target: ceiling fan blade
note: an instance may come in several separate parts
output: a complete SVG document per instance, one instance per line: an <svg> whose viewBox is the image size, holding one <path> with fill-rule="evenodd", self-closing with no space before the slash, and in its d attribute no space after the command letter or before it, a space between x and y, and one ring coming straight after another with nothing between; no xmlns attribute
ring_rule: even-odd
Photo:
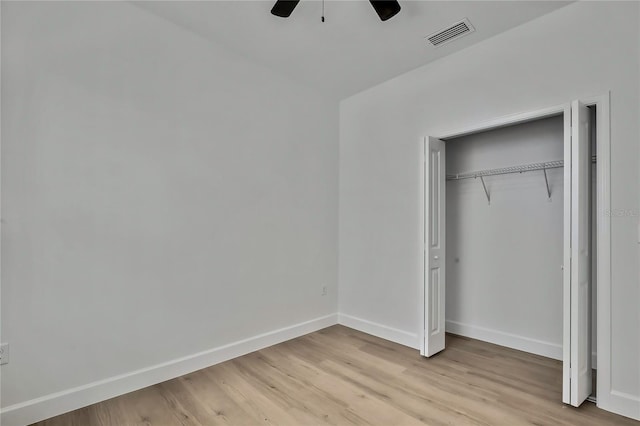
<svg viewBox="0 0 640 426"><path fill-rule="evenodd" d="M371 4L382 21L385 21L396 15L401 9L401 8L397 0L370 0Z"/></svg>
<svg viewBox="0 0 640 426"><path fill-rule="evenodd" d="M299 2L301 0L277 0L275 4L271 10L271 13L276 16L283 17L289 17Z"/></svg>

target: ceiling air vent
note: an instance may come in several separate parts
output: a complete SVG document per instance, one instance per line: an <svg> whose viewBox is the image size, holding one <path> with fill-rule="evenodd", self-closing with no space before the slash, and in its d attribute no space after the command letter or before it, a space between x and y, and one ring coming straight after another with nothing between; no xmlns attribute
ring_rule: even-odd
<svg viewBox="0 0 640 426"><path fill-rule="evenodd" d="M426 38L434 47L438 47L451 41L455 40L468 34L475 31L475 29L471 24L467 18L464 19L442 30L432 34L426 37Z"/></svg>

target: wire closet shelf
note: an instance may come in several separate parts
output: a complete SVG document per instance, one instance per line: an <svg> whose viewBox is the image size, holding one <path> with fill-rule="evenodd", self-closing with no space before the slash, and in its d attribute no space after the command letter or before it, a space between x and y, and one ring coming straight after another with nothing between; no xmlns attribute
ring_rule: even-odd
<svg viewBox="0 0 640 426"><path fill-rule="evenodd" d="M456 180L483 177L516 173L522 173L530 171L535 171L559 168L564 166L564 160L558 160L554 161L539 163L534 163L523 165L477 171L453 174L447 175L447 180Z"/></svg>
<svg viewBox="0 0 640 426"><path fill-rule="evenodd" d="M537 163L536 163L492 169L453 174L448 174L445 179L449 181L453 180L472 179L480 178L488 203L490 204L490 195L488 190L484 181L484 177L509 174L530 172L533 171L543 171L545 183L549 200L551 200L551 191L546 170L560 168L564 167L564 161L561 160ZM594 164L596 163L596 156L594 155L591 159Z"/></svg>

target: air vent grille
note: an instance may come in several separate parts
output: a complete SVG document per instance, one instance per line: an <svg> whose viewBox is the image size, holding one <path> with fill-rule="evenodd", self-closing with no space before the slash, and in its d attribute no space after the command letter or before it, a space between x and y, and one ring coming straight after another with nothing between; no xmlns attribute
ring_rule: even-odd
<svg viewBox="0 0 640 426"><path fill-rule="evenodd" d="M426 38L433 46L437 47L449 42L457 39L463 36L475 31L475 29L471 24L467 18L450 26L444 29L432 34L426 37Z"/></svg>

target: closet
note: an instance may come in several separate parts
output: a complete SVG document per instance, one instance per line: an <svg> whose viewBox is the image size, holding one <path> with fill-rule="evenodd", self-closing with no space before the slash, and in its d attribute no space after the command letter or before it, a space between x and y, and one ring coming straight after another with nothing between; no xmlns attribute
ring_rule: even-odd
<svg viewBox="0 0 640 426"><path fill-rule="evenodd" d="M596 264L597 170L595 108L576 103L563 112L452 137L428 138L425 142L425 231L424 344L420 353L428 357L444 349L444 331L465 336L563 361L563 401L578 406L595 388L591 382L596 364ZM585 309L568 309L571 304Z"/></svg>
<svg viewBox="0 0 640 426"><path fill-rule="evenodd" d="M563 159L563 117L553 117L471 135L446 141L447 180L446 185L446 329L450 332L474 338L482 337L495 343L562 360L563 234L563 168L555 166ZM517 170L532 170L522 174Z"/></svg>

